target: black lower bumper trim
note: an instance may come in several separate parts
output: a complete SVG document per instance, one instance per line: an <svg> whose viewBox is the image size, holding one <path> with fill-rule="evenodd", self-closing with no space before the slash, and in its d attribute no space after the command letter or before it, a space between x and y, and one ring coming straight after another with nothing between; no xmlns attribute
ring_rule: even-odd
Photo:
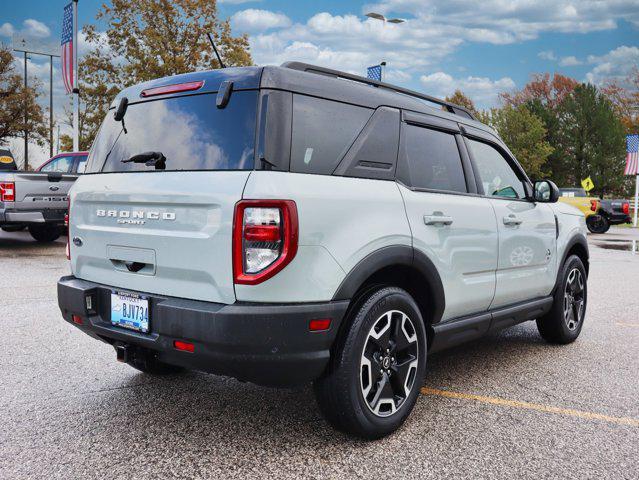
<svg viewBox="0 0 639 480"><path fill-rule="evenodd" d="M319 377L326 367L330 356L330 350L349 302L340 301L306 304L267 304L237 303L229 305L146 294L150 301L150 333L144 334L113 326L110 321L110 295L114 288L70 277L62 277L58 283L58 303L64 319L90 335L112 344L116 342L132 345L154 351L159 360L167 363L229 376L259 384L280 386L304 383ZM310 319L332 318L330 330L318 332L309 331ZM194 344L194 353L176 350L172 344L176 339ZM73 322L72 314L82 317L82 325ZM91 296L91 310L87 309L86 296Z"/></svg>

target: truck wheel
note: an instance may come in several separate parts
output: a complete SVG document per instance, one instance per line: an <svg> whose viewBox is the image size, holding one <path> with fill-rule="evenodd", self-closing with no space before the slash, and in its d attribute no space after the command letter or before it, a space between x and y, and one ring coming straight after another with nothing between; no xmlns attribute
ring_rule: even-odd
<svg viewBox="0 0 639 480"><path fill-rule="evenodd" d="M426 335L422 317L416 303L406 291L395 287L384 287L368 294L360 301L345 320L345 329L339 337L327 371L323 376L314 382L314 391L321 411L327 420L338 430L367 439L377 439L392 433L401 426L415 405L421 387L426 365Z"/></svg>
<svg viewBox="0 0 639 480"><path fill-rule="evenodd" d="M180 373L186 370L184 368L164 363L158 360L156 356L151 352L137 349L127 361L127 364L141 372L153 375L164 375Z"/></svg>
<svg viewBox="0 0 639 480"><path fill-rule="evenodd" d="M554 301L550 312L536 321L539 332L544 339L550 343L567 344L576 340L580 333L582 328L586 311L587 299L587 280L585 268L580 258L574 254L566 260L560 274L561 280L554 295Z"/></svg>
<svg viewBox="0 0 639 480"><path fill-rule="evenodd" d="M588 230L592 233L597 234L601 234L605 233L609 230L610 226L609 222L606 218L601 215L591 215L586 218L586 223Z"/></svg>
<svg viewBox="0 0 639 480"><path fill-rule="evenodd" d="M45 226L37 225L32 225L28 227L30 235L37 241L40 242L52 242L59 238L60 236L59 228L57 226L43 225Z"/></svg>

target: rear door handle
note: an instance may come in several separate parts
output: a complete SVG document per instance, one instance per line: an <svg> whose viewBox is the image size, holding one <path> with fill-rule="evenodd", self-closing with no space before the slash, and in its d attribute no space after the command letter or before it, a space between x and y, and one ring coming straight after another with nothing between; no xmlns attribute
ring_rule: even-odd
<svg viewBox="0 0 639 480"><path fill-rule="evenodd" d="M425 215L423 217L425 225L451 225L453 222L453 217L447 216L440 212L433 212L433 215Z"/></svg>
<svg viewBox="0 0 639 480"><path fill-rule="evenodd" d="M511 215L505 216L503 217L503 221L504 225L509 226L517 226L521 224L522 222L523 221L513 214L509 214Z"/></svg>

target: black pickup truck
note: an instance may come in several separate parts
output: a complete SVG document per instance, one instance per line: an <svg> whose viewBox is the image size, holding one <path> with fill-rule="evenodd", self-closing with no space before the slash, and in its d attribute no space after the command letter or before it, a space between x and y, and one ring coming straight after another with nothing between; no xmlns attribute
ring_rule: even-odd
<svg viewBox="0 0 639 480"><path fill-rule="evenodd" d="M592 233L603 233L607 232L611 225L615 225L631 223L629 203L627 200L617 199L602 199L600 202L600 207L596 214L588 217L587 226Z"/></svg>

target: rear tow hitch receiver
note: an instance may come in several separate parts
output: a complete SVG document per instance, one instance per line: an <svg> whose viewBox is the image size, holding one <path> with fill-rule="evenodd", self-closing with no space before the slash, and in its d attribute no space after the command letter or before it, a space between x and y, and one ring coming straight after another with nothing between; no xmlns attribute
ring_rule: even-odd
<svg viewBox="0 0 639 480"><path fill-rule="evenodd" d="M114 347L116 351L116 358L118 362L127 363L131 358L132 351L131 347L125 344L115 344Z"/></svg>

